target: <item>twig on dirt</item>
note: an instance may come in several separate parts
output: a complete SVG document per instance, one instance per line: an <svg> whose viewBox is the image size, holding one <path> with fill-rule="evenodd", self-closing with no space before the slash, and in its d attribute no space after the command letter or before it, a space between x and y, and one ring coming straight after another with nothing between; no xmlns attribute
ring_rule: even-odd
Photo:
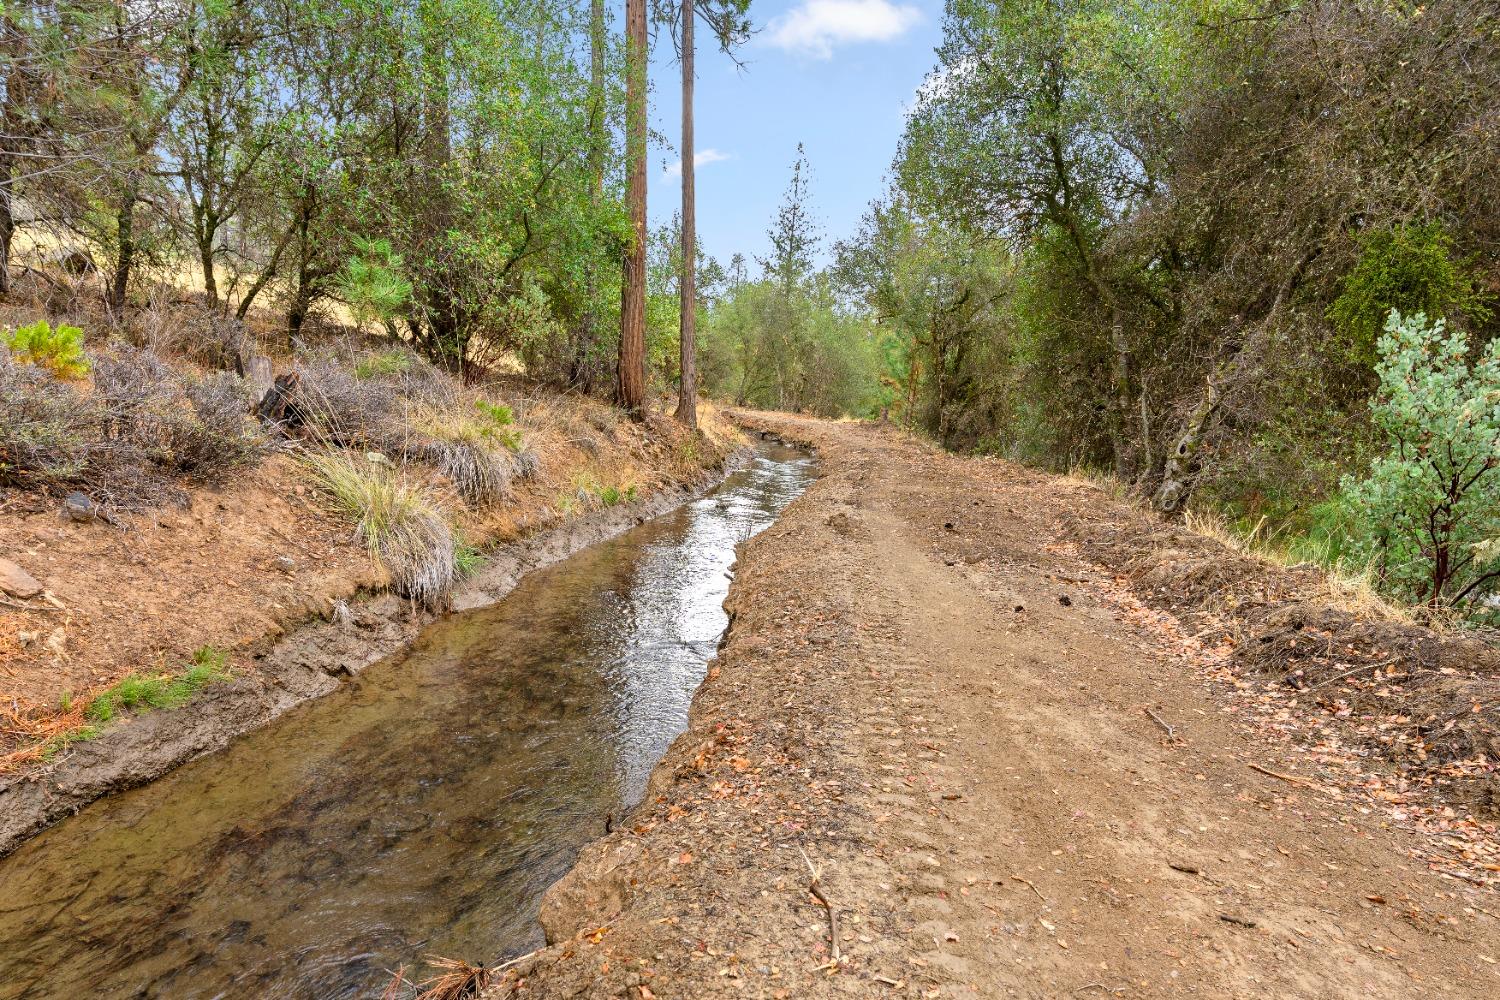
<svg viewBox="0 0 1500 1000"><path fill-rule="evenodd" d="M1175 728L1162 719L1150 706L1142 706L1144 711L1166 734L1169 740L1175 742L1177 739Z"/></svg>
<svg viewBox="0 0 1500 1000"><path fill-rule="evenodd" d="M1098 989L1116 995L1125 993L1127 988L1123 986L1117 987L1112 987L1100 982L1089 982L1071 991L1075 994L1081 993L1091 989Z"/></svg>
<svg viewBox="0 0 1500 1000"><path fill-rule="evenodd" d="M1168 861L1167 866L1171 869L1183 873L1193 875L1202 875L1201 869L1195 866L1184 863Z"/></svg>
<svg viewBox="0 0 1500 1000"><path fill-rule="evenodd" d="M1274 771L1254 763L1246 764L1250 769L1262 774L1290 783L1316 789L1321 787L1309 779L1297 776L1289 775Z"/></svg>
<svg viewBox="0 0 1500 1000"><path fill-rule="evenodd" d="M1305 690L1314 691L1334 684L1349 678L1393 664L1397 661L1393 658L1371 664L1367 664L1340 674L1334 677L1311 686Z"/></svg>
<svg viewBox="0 0 1500 1000"><path fill-rule="evenodd" d="M14 601L5 596L0 596L0 605L26 611L45 612L53 612L61 609L56 607L33 605L21 602Z"/></svg>
<svg viewBox="0 0 1500 1000"><path fill-rule="evenodd" d="M1046 898L1032 882L1022 876L1013 874L1011 878L1016 881L1026 885L1044 902L1048 902Z"/></svg>
<svg viewBox="0 0 1500 1000"><path fill-rule="evenodd" d="M1221 921L1243 927L1248 928L1253 928L1257 927L1257 923L1253 920L1228 914L1221 914L1217 915Z"/></svg>
<svg viewBox="0 0 1500 1000"><path fill-rule="evenodd" d="M497 973L516 965L541 953L545 948L539 948L532 951L505 961L495 966L491 970L492 973Z"/></svg>
<svg viewBox="0 0 1500 1000"><path fill-rule="evenodd" d="M838 926L836 909L823 892L820 885L821 871L813 864L805 851L799 848L811 875L809 891L824 907L827 913L830 927L831 965L836 966L841 962L838 940ZM830 967L826 965L820 968Z"/></svg>

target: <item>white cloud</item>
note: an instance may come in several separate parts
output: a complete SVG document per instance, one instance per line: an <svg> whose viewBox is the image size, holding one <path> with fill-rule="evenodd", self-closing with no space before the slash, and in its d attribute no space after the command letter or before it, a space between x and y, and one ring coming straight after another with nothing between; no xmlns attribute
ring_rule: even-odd
<svg viewBox="0 0 1500 1000"><path fill-rule="evenodd" d="M693 156L695 169L706 165L731 159L731 155L713 148L709 148L698 152ZM666 166L664 172L666 176L675 178L681 176L682 170L682 163L680 159Z"/></svg>
<svg viewBox="0 0 1500 1000"><path fill-rule="evenodd" d="M821 59L831 58L835 45L864 42L888 42L897 38L921 21L922 15L918 7L893 3L889 0L804 0L801 4L790 11L771 20L765 38L771 44L782 49Z"/></svg>

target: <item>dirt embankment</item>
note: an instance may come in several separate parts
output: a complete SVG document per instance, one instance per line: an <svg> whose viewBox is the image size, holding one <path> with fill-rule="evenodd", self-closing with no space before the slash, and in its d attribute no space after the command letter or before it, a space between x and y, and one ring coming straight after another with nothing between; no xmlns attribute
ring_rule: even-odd
<svg viewBox="0 0 1500 1000"><path fill-rule="evenodd" d="M43 827L104 794L144 783L331 689L406 643L432 616L384 591L386 579L344 521L328 511L292 458L277 457L222 488L193 490L187 506L130 516L118 524L70 522L20 494L9 499L31 512L0 514L0 548L46 586L50 600L0 608L0 719L0 751L9 751L10 767L0 775L0 857ZM508 592L520 576L669 509L722 477L743 452L743 438L711 414L705 435L691 435L666 419L635 426L607 407L580 399L538 396L529 402L529 438L541 465L506 501L464 515L464 538L485 552L480 566L454 590L455 609L488 604ZM229 652L230 680L208 685L187 706L116 719L98 736L42 758L37 737L63 710L127 674L175 668L205 645ZM632 499L607 505L598 498L604 487Z"/></svg>
<svg viewBox="0 0 1500 1000"><path fill-rule="evenodd" d="M745 547L729 598L733 626L694 704L689 726L655 774L645 802L547 894L541 915L551 946L509 966L487 997L978 996L1489 997L1500 987L1500 906L1478 859L1493 848L1494 827L1475 817L1465 837L1411 821L1424 790L1403 789L1410 802L1382 798L1359 780L1388 774L1388 761L1288 734L1317 703L1270 698L1272 725L1241 696L1264 681L1240 676L1218 636L1198 637L1080 543L1079 523L1131 533L1134 514L1089 484L1032 473L1005 463L949 457L886 430L755 414L746 420L818 446L825 474L772 528Z"/></svg>

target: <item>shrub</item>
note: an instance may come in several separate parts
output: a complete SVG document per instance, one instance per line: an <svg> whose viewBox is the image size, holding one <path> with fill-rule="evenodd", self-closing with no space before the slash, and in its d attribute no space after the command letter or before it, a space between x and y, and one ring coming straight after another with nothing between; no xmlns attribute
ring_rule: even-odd
<svg viewBox="0 0 1500 1000"><path fill-rule="evenodd" d="M521 446L520 432L513 428L514 418L512 409L508 405L492 403L482 398L475 400L475 406L480 415L482 426L486 435L502 443L513 452L519 450Z"/></svg>
<svg viewBox="0 0 1500 1000"><path fill-rule="evenodd" d="M430 609L447 607L455 574L455 546L450 527L427 493L384 462L370 462L334 448L310 453L305 459L335 509L356 523L356 531L373 558L388 571L397 592Z"/></svg>
<svg viewBox="0 0 1500 1000"><path fill-rule="evenodd" d="M343 271L337 278L338 293L349 305L357 324L362 328L369 322L389 323L412 299L413 285L403 274L404 262L402 256L394 252L389 240L355 238L355 255L349 258Z"/></svg>
<svg viewBox="0 0 1500 1000"><path fill-rule="evenodd" d="M95 396L102 408L104 429L116 444L116 461L126 460L125 449L136 449L138 458L148 460L164 470L210 480L254 462L263 454L267 442L248 416L250 395L245 381L230 372L216 372L199 381L186 380L149 351L121 345L111 354L98 357L95 369Z"/></svg>
<svg viewBox="0 0 1500 1000"><path fill-rule="evenodd" d="M1408 317L1419 313L1429 316L1464 315L1482 323L1490 312L1465 262L1455 259L1453 240L1439 223L1423 225L1402 225L1365 232L1360 238L1360 259L1343 281L1340 293L1329 308L1328 316L1345 339L1350 360L1367 369L1380 361L1381 337L1388 315L1394 310Z"/></svg>
<svg viewBox="0 0 1500 1000"><path fill-rule="evenodd" d="M187 382L183 390L192 412L177 411L173 425L171 445L174 462L178 470L200 478L216 478L236 469L256 463L265 452L267 442L257 425L247 419L251 393L246 382L231 372L216 372L198 381Z"/></svg>
<svg viewBox="0 0 1500 1000"><path fill-rule="evenodd" d="M1373 462L1368 477L1358 481L1346 477L1342 486L1357 528L1347 548L1352 559L1369 562L1389 594L1435 607L1475 602L1492 591L1500 570L1486 570L1487 556L1500 538L1500 343L1492 340L1471 368L1468 339L1419 313L1405 318L1393 309L1380 342L1379 389L1371 404L1374 422L1384 438L1387 451Z"/></svg>
<svg viewBox="0 0 1500 1000"><path fill-rule="evenodd" d="M332 443L349 446L378 446L391 435L392 418L396 411L397 397L392 387L383 380L376 378L359 378L337 358L329 356L300 365L296 404L302 420L320 432Z"/></svg>
<svg viewBox="0 0 1500 1000"><path fill-rule="evenodd" d="M90 458L92 440L98 431L94 405L80 398L70 387L55 380L47 371L17 364L0 351L0 439L0 482L22 485L72 481L82 474Z"/></svg>
<svg viewBox="0 0 1500 1000"><path fill-rule="evenodd" d="M79 327L61 324L54 329L45 319L20 327L3 336L7 346L18 360L36 365L49 371L60 378L81 378L90 371L90 363L83 353L83 331Z"/></svg>

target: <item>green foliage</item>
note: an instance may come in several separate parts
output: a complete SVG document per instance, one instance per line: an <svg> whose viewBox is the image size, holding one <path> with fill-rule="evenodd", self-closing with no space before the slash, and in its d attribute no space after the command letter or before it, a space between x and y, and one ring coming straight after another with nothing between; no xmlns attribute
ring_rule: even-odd
<svg viewBox="0 0 1500 1000"><path fill-rule="evenodd" d="M19 327L0 337L16 359L45 369L57 377L66 379L81 378L89 372L92 365L83 352L83 331L79 327L61 324L54 329L46 320L39 320L31 324Z"/></svg>
<svg viewBox="0 0 1500 1000"><path fill-rule="evenodd" d="M388 239L356 237L354 241L354 253L348 260L338 282L337 292L350 307L357 324L361 326L369 322L388 324L412 301L413 285L403 274L404 261L401 255L394 252Z"/></svg>
<svg viewBox="0 0 1500 1000"><path fill-rule="evenodd" d="M1369 369L1379 361L1379 340L1392 309L1408 316L1420 313L1429 316L1464 316L1483 324L1490 312L1474 279L1456 253L1452 239L1440 223L1422 225L1405 224L1369 231L1360 236L1358 261L1343 281L1341 291L1328 310L1328 316L1344 339L1352 363Z"/></svg>
<svg viewBox="0 0 1500 1000"><path fill-rule="evenodd" d="M1380 342L1379 389L1371 405L1374 420L1387 446L1363 479L1345 478L1343 487L1350 516L1360 526L1349 542L1349 559L1370 564L1384 587L1394 596L1436 607L1478 601L1493 590L1498 573L1486 568L1489 553L1500 536L1500 343L1493 340L1470 366L1468 337L1418 313L1407 318L1392 310Z"/></svg>
<svg viewBox="0 0 1500 1000"><path fill-rule="evenodd" d="M412 356L404 350L397 349L389 351L369 354L360 357L354 367L354 376L360 380L397 376L407 373L411 368Z"/></svg>
<svg viewBox="0 0 1500 1000"><path fill-rule="evenodd" d="M486 558L478 548L469 543L461 533L454 532L454 564L456 577L461 579L469 577L485 563Z"/></svg>
<svg viewBox="0 0 1500 1000"><path fill-rule="evenodd" d="M180 673L153 675L130 674L91 699L84 713L93 723L101 725L110 721L122 712L177 708L184 704L198 691L209 684L226 678L227 653L206 645L194 653L192 665Z"/></svg>

